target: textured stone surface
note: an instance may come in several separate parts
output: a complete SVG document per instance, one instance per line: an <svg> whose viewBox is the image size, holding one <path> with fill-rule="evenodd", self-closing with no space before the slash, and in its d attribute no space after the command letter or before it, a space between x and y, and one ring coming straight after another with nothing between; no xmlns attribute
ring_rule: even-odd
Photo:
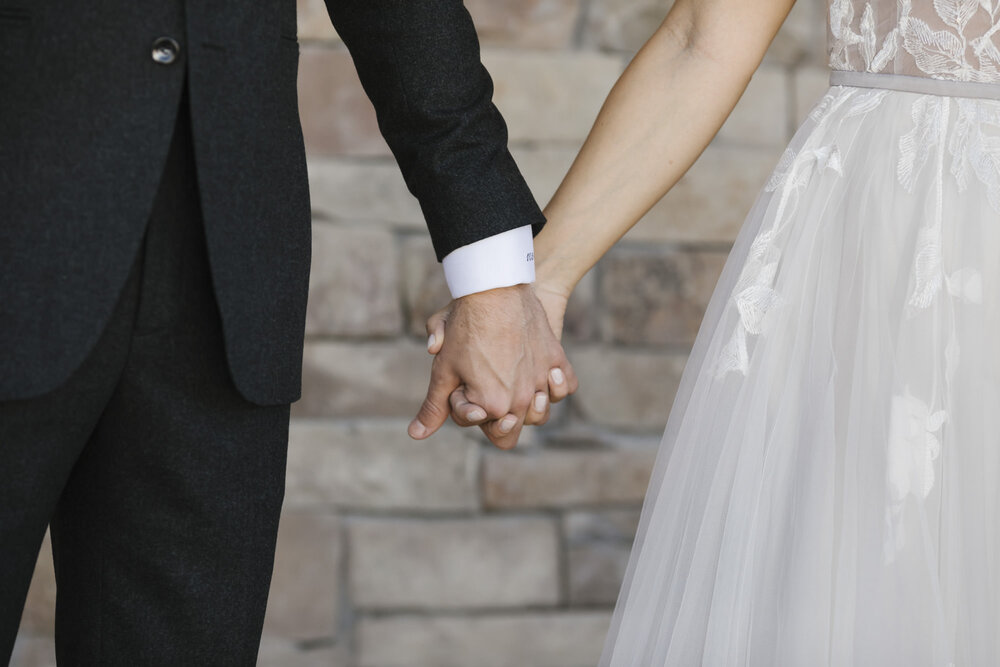
<svg viewBox="0 0 1000 667"><path fill-rule="evenodd" d="M691 344L696 335L726 258L726 253L652 249L632 250L621 248L612 251L602 262L601 295L604 303L602 327L605 340L630 344L661 344L670 343Z"/></svg>
<svg viewBox="0 0 1000 667"><path fill-rule="evenodd" d="M622 503L640 503L646 490L655 453L652 448L607 448L578 450L568 448L564 449L541 449L530 452L491 452L484 455L483 482L484 503L490 508L568 507L582 505L598 505Z"/></svg>
<svg viewBox="0 0 1000 667"><path fill-rule="evenodd" d="M564 533L567 545L568 591L571 604L580 605L613 605L617 597L626 568L639 516L638 510L607 510L595 512L575 512L567 514L564 520Z"/></svg>
<svg viewBox="0 0 1000 667"><path fill-rule="evenodd" d="M426 320L435 312L449 303L451 299L442 266L437 260L430 239L425 236L409 236L402 242L401 257L401 266L403 281L403 299L409 333L421 340L426 340Z"/></svg>
<svg viewBox="0 0 1000 667"><path fill-rule="evenodd" d="M573 399L583 418L596 424L617 427L623 430L654 432L663 430L686 359L686 354L661 351L652 352L594 346L572 349L569 354L581 384Z"/></svg>
<svg viewBox="0 0 1000 667"><path fill-rule="evenodd" d="M258 656L257 667L352 667L355 663L350 657L350 647L343 643L338 643L331 646L324 643L315 644L311 643L304 645L283 639L265 635L262 640Z"/></svg>
<svg viewBox="0 0 1000 667"><path fill-rule="evenodd" d="M623 68L621 58L595 53L547 53L487 50L483 55L483 61L493 76L495 87L494 101L507 121L511 141L579 142L587 135L604 100Z"/></svg>
<svg viewBox="0 0 1000 667"><path fill-rule="evenodd" d="M362 87L347 48L303 45L300 50L298 89L300 113L304 137L312 155L386 156L390 152L378 130L375 112Z"/></svg>
<svg viewBox="0 0 1000 667"><path fill-rule="evenodd" d="M285 511L281 517L271 585L265 622L265 632L270 635L291 639L312 639L333 637L338 629L341 582L343 575L341 569L342 545L340 520L337 516L311 512Z"/></svg>
<svg viewBox="0 0 1000 667"><path fill-rule="evenodd" d="M20 627L21 631L31 634L38 635L51 636L54 630L56 589L50 539L47 531L41 547L22 615Z"/></svg>
<svg viewBox="0 0 1000 667"><path fill-rule="evenodd" d="M293 405L292 412L294 416L335 416L354 417L369 416L412 417L416 415L427 389L432 360L424 345L405 341L386 343L307 342L304 355L302 399Z"/></svg>
<svg viewBox="0 0 1000 667"><path fill-rule="evenodd" d="M783 146L787 141L790 127L789 116L790 107L789 96L790 89L789 78L785 68L781 66L764 64L755 73L740 100L718 134L719 140L751 145L760 145Z"/></svg>
<svg viewBox="0 0 1000 667"><path fill-rule="evenodd" d="M383 336L396 334L402 329L403 317L398 295L398 264L395 238L389 231L319 222L313 224L313 255L306 326L306 335Z"/></svg>
<svg viewBox="0 0 1000 667"><path fill-rule="evenodd" d="M361 667L589 667L598 661L610 620L610 614L603 612L568 612L548 613L526 612L519 614L494 614L479 616L419 616L411 615L362 618L358 628Z"/></svg>
<svg viewBox="0 0 1000 667"><path fill-rule="evenodd" d="M571 46L574 29L580 13L581 0L466 0L466 5L472 16L482 43L488 45L499 45L520 48L559 49Z"/></svg>
<svg viewBox="0 0 1000 667"><path fill-rule="evenodd" d="M9 667L56 667L54 640L48 636L43 637L21 634L16 639Z"/></svg>
<svg viewBox="0 0 1000 667"><path fill-rule="evenodd" d="M765 56L766 62L776 62L791 66L799 64L824 64L826 59L826 24L825 20L826 0L798 0L793 6L790 13Z"/></svg>
<svg viewBox="0 0 1000 667"><path fill-rule="evenodd" d="M285 507L311 507L332 506L367 510L430 511L459 511L476 509L479 504L477 481L480 451L470 432L449 426L428 440L416 442L407 437L407 420L380 422L294 420L291 424L285 500Z"/></svg>
<svg viewBox="0 0 1000 667"><path fill-rule="evenodd" d="M816 104L829 89L829 81L830 73L827 67L811 67L799 69L795 75L795 108L794 115L797 125L802 123Z"/></svg>
<svg viewBox="0 0 1000 667"><path fill-rule="evenodd" d="M688 172L676 185L626 236L627 241L661 241L731 243L736 237L760 190L764 186L777 163L783 149L775 147L757 147L710 145Z"/></svg>
<svg viewBox="0 0 1000 667"><path fill-rule="evenodd" d="M458 520L355 519L350 522L351 597L360 609L457 609L513 607L556 604L559 600L558 585L558 543L557 526L551 519L535 517L507 517Z"/></svg>
<svg viewBox="0 0 1000 667"><path fill-rule="evenodd" d="M389 160L355 162L348 160L317 157L309 157L309 184L311 204L314 213L319 219L376 222L390 225L425 229L424 220L417 201L409 192L395 161Z"/></svg>
<svg viewBox="0 0 1000 667"><path fill-rule="evenodd" d="M630 52L638 50L660 25L673 3L669 0L602 0L592 3L585 27L583 37L585 45L615 50Z"/></svg>

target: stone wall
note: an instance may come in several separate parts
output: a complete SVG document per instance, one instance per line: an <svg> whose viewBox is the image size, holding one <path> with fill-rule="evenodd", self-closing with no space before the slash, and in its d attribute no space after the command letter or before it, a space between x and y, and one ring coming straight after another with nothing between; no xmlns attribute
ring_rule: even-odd
<svg viewBox="0 0 1000 667"><path fill-rule="evenodd" d="M260 665L279 667L579 667L596 663L625 564L655 451L689 348L735 233L793 130L826 87L824 3L800 0L726 126L687 176L580 284L567 317L566 345L581 381L578 395L557 406L549 426L526 430L521 447L509 454L494 450L473 432L450 428L425 443L410 442L405 432L426 388L430 359L424 350L424 318L448 300L421 218L381 138L346 51L328 22L322 0L300 0L300 99L309 153L314 220L314 258L303 398L293 409L286 502ZM485 61L496 82L496 101L508 121L513 152L539 200L544 203L558 184L614 81L669 8L667 0L466 0L481 33ZM13 664L22 667L52 664L53 585L47 544L38 565Z"/></svg>

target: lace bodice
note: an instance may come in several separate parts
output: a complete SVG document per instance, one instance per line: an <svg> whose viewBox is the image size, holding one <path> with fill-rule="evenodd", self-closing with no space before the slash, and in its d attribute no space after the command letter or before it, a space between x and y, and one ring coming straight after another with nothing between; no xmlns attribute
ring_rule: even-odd
<svg viewBox="0 0 1000 667"><path fill-rule="evenodd" d="M830 65L835 70L878 72L928 77L947 80L1000 83L1000 0L830 0L828 13Z"/></svg>

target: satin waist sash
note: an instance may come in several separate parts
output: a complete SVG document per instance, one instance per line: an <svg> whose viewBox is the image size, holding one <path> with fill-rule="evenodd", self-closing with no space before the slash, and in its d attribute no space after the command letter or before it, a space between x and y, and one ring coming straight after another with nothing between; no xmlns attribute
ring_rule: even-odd
<svg viewBox="0 0 1000 667"><path fill-rule="evenodd" d="M830 73L830 85L885 89L913 93L957 97L1000 100L1000 83L986 83L944 80L906 75L835 70Z"/></svg>

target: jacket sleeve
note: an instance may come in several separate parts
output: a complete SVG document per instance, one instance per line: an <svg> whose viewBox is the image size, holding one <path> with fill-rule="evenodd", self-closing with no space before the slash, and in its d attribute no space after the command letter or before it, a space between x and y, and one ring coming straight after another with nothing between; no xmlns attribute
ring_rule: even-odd
<svg viewBox="0 0 1000 667"><path fill-rule="evenodd" d="M400 167L410 192L419 200L439 260L457 248L530 223L537 234L545 220L509 152L505 122L492 102L493 82L480 61L479 42L471 19L461 0L325 0L334 26L350 51L362 83L375 108L379 126Z"/></svg>

